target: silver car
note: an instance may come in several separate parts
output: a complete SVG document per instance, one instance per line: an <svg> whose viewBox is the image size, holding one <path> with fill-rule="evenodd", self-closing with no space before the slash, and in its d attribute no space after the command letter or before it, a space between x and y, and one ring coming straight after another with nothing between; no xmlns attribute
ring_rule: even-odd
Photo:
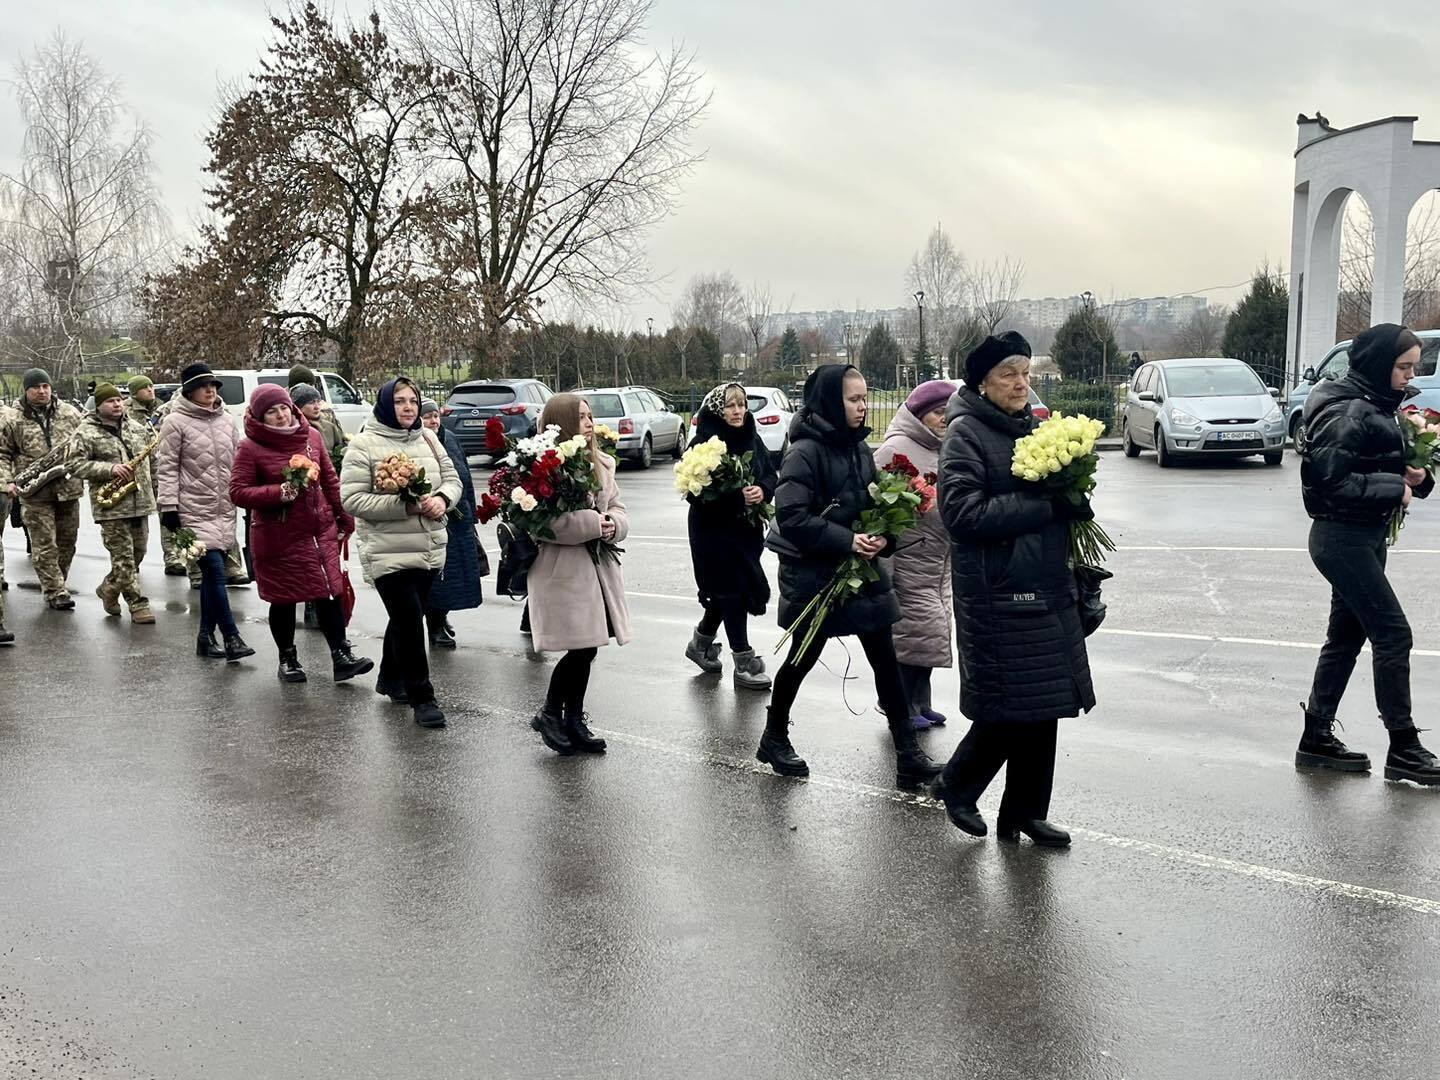
<svg viewBox="0 0 1440 1080"><path fill-rule="evenodd" d="M1170 467L1180 458L1262 456L1267 465L1281 466L1287 434L1276 388L1268 388L1249 365L1235 358L1195 358L1154 361L1139 367L1129 387L1121 418L1121 437L1126 457L1137 457L1143 448L1155 450L1160 467Z"/></svg>
<svg viewBox="0 0 1440 1080"><path fill-rule="evenodd" d="M667 453L677 460L682 456L686 443L686 434L682 418L674 412L650 389L638 386L628 386L576 391L589 401L594 422L605 424L618 434L618 453L623 458L634 461L640 468L649 468L656 454Z"/></svg>

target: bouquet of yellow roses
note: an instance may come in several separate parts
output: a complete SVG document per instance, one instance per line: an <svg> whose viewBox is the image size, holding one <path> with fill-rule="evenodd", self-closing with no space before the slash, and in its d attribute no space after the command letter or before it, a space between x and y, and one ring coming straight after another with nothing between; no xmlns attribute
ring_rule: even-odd
<svg viewBox="0 0 1440 1080"><path fill-rule="evenodd" d="M1040 485L1053 497L1062 498L1076 508L1086 506L1096 485L1095 474L1099 459L1094 444L1104 430L1104 423L1082 415L1066 417L1056 413L1015 444L1012 460L1012 474L1026 482ZM1074 564L1099 567L1107 553L1115 550L1115 543L1093 518L1086 520L1070 520L1070 557Z"/></svg>
<svg viewBox="0 0 1440 1080"><path fill-rule="evenodd" d="M681 494L693 496L704 502L714 501L724 495L740 491L755 484L752 464L753 452L748 451L738 456L729 453L725 444L717 435L711 438L688 449L675 467L675 486ZM745 515L754 524L760 525L774 514L774 506L767 502L746 507Z"/></svg>

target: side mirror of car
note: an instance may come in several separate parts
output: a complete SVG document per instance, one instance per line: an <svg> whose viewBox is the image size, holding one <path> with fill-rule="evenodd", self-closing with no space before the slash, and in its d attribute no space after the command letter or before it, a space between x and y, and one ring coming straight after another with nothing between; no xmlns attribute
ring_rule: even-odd
<svg viewBox="0 0 1440 1080"><path fill-rule="evenodd" d="M1307 367L1301 374L1302 381L1309 383L1313 383L1317 381L1317 375L1314 367Z"/></svg>
<svg viewBox="0 0 1440 1080"><path fill-rule="evenodd" d="M1140 401L1153 403L1157 401L1156 395L1150 391L1142 391L1137 396Z"/></svg>
<svg viewBox="0 0 1440 1080"><path fill-rule="evenodd" d="M1276 387L1267 387L1269 394L1274 398L1278 400L1281 395L1280 389Z"/></svg>

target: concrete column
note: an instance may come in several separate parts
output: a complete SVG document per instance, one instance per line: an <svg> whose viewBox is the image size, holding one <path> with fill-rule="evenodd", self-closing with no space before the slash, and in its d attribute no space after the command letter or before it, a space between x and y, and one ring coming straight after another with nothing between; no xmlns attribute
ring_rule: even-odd
<svg viewBox="0 0 1440 1080"><path fill-rule="evenodd" d="M1371 205L1375 234L1375 258L1371 315L1372 324L1384 322L1398 323L1403 321L1407 230L1410 205L1393 193L1380 205Z"/></svg>
<svg viewBox="0 0 1440 1080"><path fill-rule="evenodd" d="M1310 240L1306 266L1306 291L1298 362L1301 369L1318 363L1335 341L1338 306L1339 257L1341 233L1341 214L1348 191L1340 189L1326 193L1315 212L1309 231ZM1317 205L1312 195L1311 206Z"/></svg>

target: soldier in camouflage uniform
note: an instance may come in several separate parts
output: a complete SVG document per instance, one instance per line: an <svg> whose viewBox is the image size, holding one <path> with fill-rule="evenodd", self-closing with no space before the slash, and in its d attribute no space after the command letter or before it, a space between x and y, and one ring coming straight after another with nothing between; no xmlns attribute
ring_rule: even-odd
<svg viewBox="0 0 1440 1080"><path fill-rule="evenodd" d="M92 517L100 526L102 539L111 559L111 570L95 591L108 615L120 616L120 597L126 599L134 624L153 624L155 620L149 601L139 590L139 567L144 558L148 539L148 521L156 506L150 457L142 461L132 469L129 464L157 434L131 416L117 387L103 382L95 390L95 411L85 417L74 440L75 450L71 460L74 475L90 481ZM134 491L108 510L98 503L97 491L112 480L125 484L133 479L137 480Z"/></svg>
<svg viewBox="0 0 1440 1080"><path fill-rule="evenodd" d="M0 489L0 645L7 645L13 643L15 635L4 626L5 602L4 591L8 590L8 583L5 579L4 549L3 538L4 528L9 518L11 498L4 489ZM0 440L3 440L4 429L18 417L18 412L9 406L0 405Z"/></svg>
<svg viewBox="0 0 1440 1080"><path fill-rule="evenodd" d="M153 433L158 432L163 413L164 405L158 400L152 379L144 375L137 375L128 381L129 396L127 410L130 417L144 425ZM172 531L161 526L159 535L164 564L164 571L167 576L185 576L187 572L184 562L175 552ZM158 471L152 468L153 494L158 499Z"/></svg>
<svg viewBox="0 0 1440 1080"><path fill-rule="evenodd" d="M48 606L56 610L72 610L75 606L65 584L74 555L79 519L79 499L83 494L83 482L74 477L62 476L22 501L22 516L31 542L31 561L39 578ZM13 481L23 470L72 438L84 416L76 407L54 397L48 373L32 368L23 375L24 394L18 418L6 425L0 435L0 487L14 497L20 493Z"/></svg>
<svg viewBox="0 0 1440 1080"><path fill-rule="evenodd" d="M166 529L161 525L161 544L166 566L165 573L172 576L187 575L192 590L200 589L201 575L197 565L187 565L174 553L173 530ZM225 553L225 571L228 585L236 586L248 584L250 580L246 573L239 542L235 539ZM179 401L179 392L157 407L151 415L154 428L158 431L164 418ZM158 477L155 489L158 508ZM172 565L178 568L172 570Z"/></svg>

